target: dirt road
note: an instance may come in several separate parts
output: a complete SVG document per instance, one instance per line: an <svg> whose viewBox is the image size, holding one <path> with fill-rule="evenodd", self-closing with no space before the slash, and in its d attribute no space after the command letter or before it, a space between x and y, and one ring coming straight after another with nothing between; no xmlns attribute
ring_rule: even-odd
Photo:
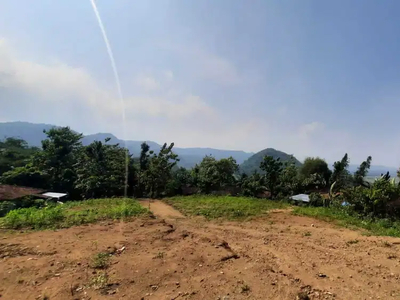
<svg viewBox="0 0 400 300"><path fill-rule="evenodd" d="M164 204L151 204L158 219L138 219L132 222L109 222L55 231L0 233L0 289L1 299L179 299L297 299L381 299L400 299L400 263L398 239L364 236L357 232L335 227L330 224L303 217L293 216L287 211L271 212L268 217L247 222L210 222L200 218L183 218L180 214ZM105 271L91 268L91 257L101 251L111 252L110 265Z"/></svg>

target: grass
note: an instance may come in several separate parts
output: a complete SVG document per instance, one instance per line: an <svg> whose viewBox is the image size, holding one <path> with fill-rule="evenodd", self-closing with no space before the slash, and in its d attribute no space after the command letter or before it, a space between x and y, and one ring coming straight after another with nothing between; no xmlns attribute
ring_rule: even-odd
<svg viewBox="0 0 400 300"><path fill-rule="evenodd" d="M292 214L308 216L326 221L332 221L337 225L353 229L357 229L361 228L367 230L369 234L380 236L385 236L400 237L400 221L391 221L387 219L379 219L375 220L367 219L363 219L359 217L348 214L345 210L334 208L312 207L295 207Z"/></svg>
<svg viewBox="0 0 400 300"><path fill-rule="evenodd" d="M195 196L184 196L169 198L165 200L165 201L186 215L199 216L203 216L209 219L223 218L230 219L243 219L261 215L269 211L267 210L288 207L288 204L283 202L243 197L219 196L193 195Z"/></svg>
<svg viewBox="0 0 400 300"><path fill-rule="evenodd" d="M111 219L122 219L143 214L148 213L148 210L142 207L136 200L128 199L122 199L114 198L112 199L97 199L73 202L68 202L63 205L51 206L44 208L24 208L11 211L4 217L0 219L0 225L4 228L17 229L21 228L44 229L64 228L88 223L92 223L100 220Z"/></svg>
<svg viewBox="0 0 400 300"><path fill-rule="evenodd" d="M99 269L105 269L109 266L110 254L106 252L102 252L95 254L92 259L91 266L92 268Z"/></svg>
<svg viewBox="0 0 400 300"><path fill-rule="evenodd" d="M106 287L107 287L109 281L109 277L107 273L102 273L98 274L92 278L90 286L91 286L95 289L103 289Z"/></svg>

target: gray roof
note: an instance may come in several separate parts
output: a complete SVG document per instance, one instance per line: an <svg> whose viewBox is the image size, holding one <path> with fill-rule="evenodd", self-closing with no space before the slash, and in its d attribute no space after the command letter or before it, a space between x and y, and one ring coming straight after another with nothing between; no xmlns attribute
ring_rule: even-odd
<svg viewBox="0 0 400 300"><path fill-rule="evenodd" d="M290 199L299 201L308 202L310 201L309 195L305 194L300 194L292 196L291 195Z"/></svg>

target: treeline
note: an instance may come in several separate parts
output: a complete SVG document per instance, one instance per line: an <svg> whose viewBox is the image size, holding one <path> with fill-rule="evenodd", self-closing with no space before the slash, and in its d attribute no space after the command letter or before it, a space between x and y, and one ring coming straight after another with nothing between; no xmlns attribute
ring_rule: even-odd
<svg viewBox="0 0 400 300"><path fill-rule="evenodd" d="M233 158L229 158L217 160L213 157L207 156L191 170L177 167L179 158L173 151L174 144L165 144L159 149L152 149L145 143L141 144L141 153L130 154L120 145L110 145L108 140L94 142L86 147L81 144L82 135L74 132L68 127L46 130L47 139L42 142L42 149L29 147L22 139L9 138L0 143L0 183L32 187L68 193L71 199L83 199L120 196L155 198L190 193L228 193L256 197L266 197L274 199L284 199L299 193L310 193L311 205L320 206L345 205L354 212L367 216L387 217L396 215L396 200L400 199L400 187L388 174L384 174L372 183L367 182L365 178L371 165L371 156L365 160L353 175L348 171L349 161L347 154L340 160L334 163L332 171L324 160L318 157L307 158L299 168L294 160L282 161L271 156L265 156L260 164L260 173L256 172L250 175L239 174L239 166Z"/></svg>

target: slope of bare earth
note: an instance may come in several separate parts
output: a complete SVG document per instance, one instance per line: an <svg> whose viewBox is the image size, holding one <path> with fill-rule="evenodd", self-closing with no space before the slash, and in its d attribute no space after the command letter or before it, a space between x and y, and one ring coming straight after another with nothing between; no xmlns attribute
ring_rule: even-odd
<svg viewBox="0 0 400 300"><path fill-rule="evenodd" d="M382 237L366 237L357 232L335 227L330 224L304 217L294 216L284 210L271 212L268 217L245 222L207 221L201 218L183 218L179 213L173 214L168 206L151 203L155 209L156 219L137 219L131 222L106 222L54 231L26 232L0 232L0 299L204 299L395 299L400 297L400 262L398 239ZM102 250L112 253L109 267L105 270L92 269L91 258Z"/></svg>

